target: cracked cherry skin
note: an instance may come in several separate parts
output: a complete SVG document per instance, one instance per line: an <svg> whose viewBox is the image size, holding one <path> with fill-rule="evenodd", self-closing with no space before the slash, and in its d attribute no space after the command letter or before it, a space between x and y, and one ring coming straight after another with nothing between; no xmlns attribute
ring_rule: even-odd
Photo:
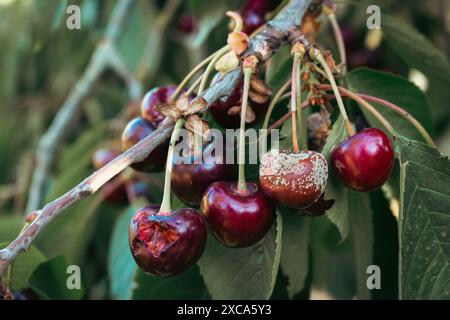
<svg viewBox="0 0 450 320"><path fill-rule="evenodd" d="M151 123L156 125L160 123L164 120L165 116L155 109L155 106L158 104L168 103L171 97L178 87L174 85L167 85L169 86L156 87L146 93L141 103L141 117Z"/></svg>
<svg viewBox="0 0 450 320"><path fill-rule="evenodd" d="M237 182L216 182L209 187L203 198L200 211L205 217L211 232L219 242L228 247L248 247L260 241L266 234L269 230L273 222L275 211L275 207L273 203L255 183L247 183L247 193L239 192L237 188Z"/></svg>
<svg viewBox="0 0 450 320"><path fill-rule="evenodd" d="M137 117L130 121L125 128L122 134L122 150L125 151L149 135L156 130L156 127L141 117ZM168 149L168 141L161 144L152 151L147 158L140 162L132 164L131 167L136 170L145 172L156 171L161 171L164 167Z"/></svg>
<svg viewBox="0 0 450 320"><path fill-rule="evenodd" d="M197 262L203 253L205 248L207 236L207 228L203 217L197 210L189 208L184 208L165 213L159 213L159 205L147 205L136 212L132 218L129 230L129 242L131 252L138 266L145 272L149 274L164 277L178 274L184 272Z"/></svg>
<svg viewBox="0 0 450 320"><path fill-rule="evenodd" d="M214 144L210 143L204 147L201 154L191 155L191 163L183 163L183 158L179 155L174 156L172 175L172 190L177 196L181 200L188 205L198 207L207 188L213 183L217 181L233 181L236 173L235 166L230 164L226 164L226 150L223 151L222 155L216 154L214 148ZM201 160L201 163L196 164L196 160Z"/></svg>
<svg viewBox="0 0 450 320"><path fill-rule="evenodd" d="M261 159L260 170L260 184L265 193L276 202L284 206L294 209L303 209L309 207L317 201L321 196L325 189L328 176L328 167L327 162L322 154L314 151L307 150L296 153L286 150L279 150L274 149L264 154Z"/></svg>
<svg viewBox="0 0 450 320"><path fill-rule="evenodd" d="M375 190L382 186L388 179L393 167L394 159L394 153L392 143L386 134L378 128L368 128L357 133L340 144L332 151L331 160L335 173L342 183L353 190L367 192Z"/></svg>

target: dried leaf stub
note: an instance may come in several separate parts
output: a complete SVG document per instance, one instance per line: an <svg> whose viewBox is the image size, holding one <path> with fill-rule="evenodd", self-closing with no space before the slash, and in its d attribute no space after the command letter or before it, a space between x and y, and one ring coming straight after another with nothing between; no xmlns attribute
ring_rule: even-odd
<svg viewBox="0 0 450 320"><path fill-rule="evenodd" d="M247 106L246 111L246 117L245 119L246 123L251 123L255 121L256 117L256 115L251 106Z"/></svg>
<svg viewBox="0 0 450 320"><path fill-rule="evenodd" d="M190 105L190 101L189 97L186 93L182 95L176 100L176 106L180 113L184 113L185 111L189 109Z"/></svg>
<svg viewBox="0 0 450 320"><path fill-rule="evenodd" d="M236 116L240 114L241 110L241 106L234 106L230 108L227 113L228 113L228 115L232 116Z"/></svg>
<svg viewBox="0 0 450 320"><path fill-rule="evenodd" d="M161 113L165 116L168 117L173 120L177 120L181 115L181 114L178 110L175 104L171 103L173 104L159 104L155 105L156 112L157 111Z"/></svg>
<svg viewBox="0 0 450 320"><path fill-rule="evenodd" d="M232 32L228 35L227 42L231 49L235 54L239 56L248 49L249 38L247 34L243 32Z"/></svg>
<svg viewBox="0 0 450 320"><path fill-rule="evenodd" d="M239 59L235 52L234 51L230 51L219 59L215 65L215 69L223 75L235 69L239 64Z"/></svg>
<svg viewBox="0 0 450 320"><path fill-rule="evenodd" d="M204 139L208 136L209 130L209 126L207 122L197 115L193 115L189 116L185 124L185 128L195 134L201 135Z"/></svg>
<svg viewBox="0 0 450 320"><path fill-rule="evenodd" d="M268 86L265 84L263 80L256 78L252 78L250 84L252 92L253 91L256 93L269 96L273 94L273 90Z"/></svg>

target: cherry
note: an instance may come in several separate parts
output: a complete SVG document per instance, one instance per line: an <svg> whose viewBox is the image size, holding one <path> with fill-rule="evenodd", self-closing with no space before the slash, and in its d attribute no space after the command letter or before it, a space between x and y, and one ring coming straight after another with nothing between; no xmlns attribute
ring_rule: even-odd
<svg viewBox="0 0 450 320"><path fill-rule="evenodd" d="M146 273L163 277L178 274L186 270L196 263L203 253L206 244L207 232L206 224L203 217L195 209L187 208L161 213L159 211L159 206L155 205L147 205L136 212L131 221L129 232L129 241L131 253L139 267Z"/></svg>
<svg viewBox="0 0 450 320"><path fill-rule="evenodd" d="M190 34L196 30L197 26L197 22L194 16L188 13L184 13L179 17L178 22L177 29L186 34Z"/></svg>
<svg viewBox="0 0 450 320"><path fill-rule="evenodd" d="M394 158L394 153L392 144L387 135L382 131L376 128L369 128L361 131L339 144L332 152L331 157L331 161L337 177L341 180L344 185L357 191L369 192L378 188L384 184L390 175L393 166Z"/></svg>
<svg viewBox="0 0 450 320"><path fill-rule="evenodd" d="M260 184L265 193L277 202L284 206L295 209L307 208L317 201L323 193L325 188L328 175L328 169L327 162L323 155L314 151L301 151L297 153L285 150L279 151L274 149L264 154L261 159L260 172Z"/></svg>
<svg viewBox="0 0 450 320"><path fill-rule="evenodd" d="M153 132L156 128L155 126L139 116L130 121L125 128L122 135L122 148L124 151L128 149L146 137ZM139 163L135 163L130 166L137 171L158 171L164 168L165 161L168 147L168 143L163 143L157 147L150 153L148 157Z"/></svg>
<svg viewBox="0 0 450 320"><path fill-rule="evenodd" d="M240 105L243 92L243 81L240 81L234 89L229 95L221 98L211 105L209 109L214 120L220 125L225 128L231 128L235 129L240 127L240 114L230 115L228 112L231 108ZM264 116L269 106L269 102L261 104L251 101L249 105L255 113L257 120ZM217 74L212 81L213 84L220 76L220 74Z"/></svg>
<svg viewBox="0 0 450 320"><path fill-rule="evenodd" d="M238 184L235 182L216 182L209 187L205 193L201 206L201 213L204 215L212 233L219 242L229 247L246 247L254 244L261 240L271 227L274 217L275 208L272 202L255 183L246 183L248 189L245 193L238 190Z"/></svg>
<svg viewBox="0 0 450 320"><path fill-rule="evenodd" d="M153 88L152 90L148 91L142 100L141 107L141 116L150 123L157 124L164 120L165 116L156 110L155 107L158 104L168 103L171 97L178 87L174 85L167 85L169 86L157 87Z"/></svg>
<svg viewBox="0 0 450 320"><path fill-rule="evenodd" d="M172 191L185 203L192 206L199 206L204 193L211 184L217 181L232 181L235 176L235 166L226 163L226 150L223 151L222 155L216 154L214 148L214 144L210 143L203 148L202 153L196 154L191 154L190 163L182 163L182 158L179 154L174 157L172 173ZM199 159L201 163L196 164Z"/></svg>
<svg viewBox="0 0 450 320"><path fill-rule="evenodd" d="M273 10L278 6L281 1L277 0L249 0L242 6L240 10L243 20L243 32L250 34L253 32L266 22L265 15L269 12Z"/></svg>

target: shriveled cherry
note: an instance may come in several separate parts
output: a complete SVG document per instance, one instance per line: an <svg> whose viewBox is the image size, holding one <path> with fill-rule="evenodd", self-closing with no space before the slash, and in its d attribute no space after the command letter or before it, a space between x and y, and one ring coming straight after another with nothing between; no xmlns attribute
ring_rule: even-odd
<svg viewBox="0 0 450 320"><path fill-rule="evenodd" d="M269 230L273 222L275 210L274 204L255 183L247 183L247 192L238 191L238 184L235 182L216 182L209 187L205 193L201 206L201 212L205 217L211 231L217 240L226 246L233 247L247 247L256 243L262 239Z"/></svg>
<svg viewBox="0 0 450 320"><path fill-rule="evenodd" d="M129 242L131 252L138 266L146 273L163 277L179 274L186 270L196 263L201 256L205 247L207 235L207 228L203 217L197 210L189 208L183 208L172 212L159 213L159 205L149 205L142 208L135 213L131 221L129 232Z"/></svg>
<svg viewBox="0 0 450 320"><path fill-rule="evenodd" d="M195 154L192 153L188 163L183 163L184 159L179 155L176 155L173 162L174 164L172 171L172 191L185 203L192 206L199 206L203 196L208 187L213 183L217 181L232 181L235 177L235 165L226 164L226 150L223 150L222 154L216 153L214 144L210 143L204 147L201 153Z"/></svg>
<svg viewBox="0 0 450 320"><path fill-rule="evenodd" d="M394 153L392 144L389 138L382 130L375 128L368 128L357 133L340 144L332 151L331 160L335 173L344 185L357 191L367 192L372 191L382 186L388 179L393 167L394 159Z"/></svg>
<svg viewBox="0 0 450 320"><path fill-rule="evenodd" d="M323 155L314 151L301 151L297 153L285 150L278 151L274 149L264 154L261 159L259 180L261 187L268 196L278 203L284 206L295 209L300 209L309 207L319 199L325 189L328 176L328 167L327 162Z"/></svg>
<svg viewBox="0 0 450 320"><path fill-rule="evenodd" d="M124 151L128 149L143 139L156 130L156 127L141 117L137 117L130 121L125 128L122 134L122 148ZM164 166L168 148L168 142L167 142L160 145L153 150L146 159L138 163L135 163L130 166L137 171L142 171L146 172L151 171L158 171L163 170Z"/></svg>

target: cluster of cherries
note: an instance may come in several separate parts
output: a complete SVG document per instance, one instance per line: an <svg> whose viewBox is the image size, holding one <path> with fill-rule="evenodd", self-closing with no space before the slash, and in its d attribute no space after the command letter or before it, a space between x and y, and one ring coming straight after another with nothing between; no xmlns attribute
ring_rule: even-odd
<svg viewBox="0 0 450 320"><path fill-rule="evenodd" d="M217 240L225 246L237 248L250 246L261 240L271 227L275 212L275 203L297 210L308 211L312 214L324 211L324 192L328 175L328 163L321 153L309 150L297 152L272 150L264 155L261 159L259 184L246 182L244 188L240 188L235 179L235 167L225 163L226 149L223 159L206 159L198 165L194 160L189 164L181 163L176 155L173 160L171 180L172 191L185 203L195 208L184 208L173 211L162 211L158 205L149 205L137 211L131 221L129 237L131 251L138 265L146 272L153 275L166 276L177 274L184 271L197 262L205 248L208 228ZM393 165L394 154L392 144L384 132L375 128L367 128L355 134L334 148L331 157L331 162L334 172L344 185L358 191L368 192L378 188L388 179ZM122 136L123 149L127 149L155 130L165 117L155 109L156 104L167 103L175 89L172 85L153 89L144 98L141 105L141 116L132 120L126 127ZM167 155L168 142L155 149L143 162L134 165L135 170L146 171L154 171L163 168L163 160ZM236 103L234 95L242 89L240 83L228 99L217 102L227 107L232 107ZM201 152L214 158L215 153ZM203 148L203 152L212 146L207 144ZM193 153L192 160L199 156Z"/></svg>

